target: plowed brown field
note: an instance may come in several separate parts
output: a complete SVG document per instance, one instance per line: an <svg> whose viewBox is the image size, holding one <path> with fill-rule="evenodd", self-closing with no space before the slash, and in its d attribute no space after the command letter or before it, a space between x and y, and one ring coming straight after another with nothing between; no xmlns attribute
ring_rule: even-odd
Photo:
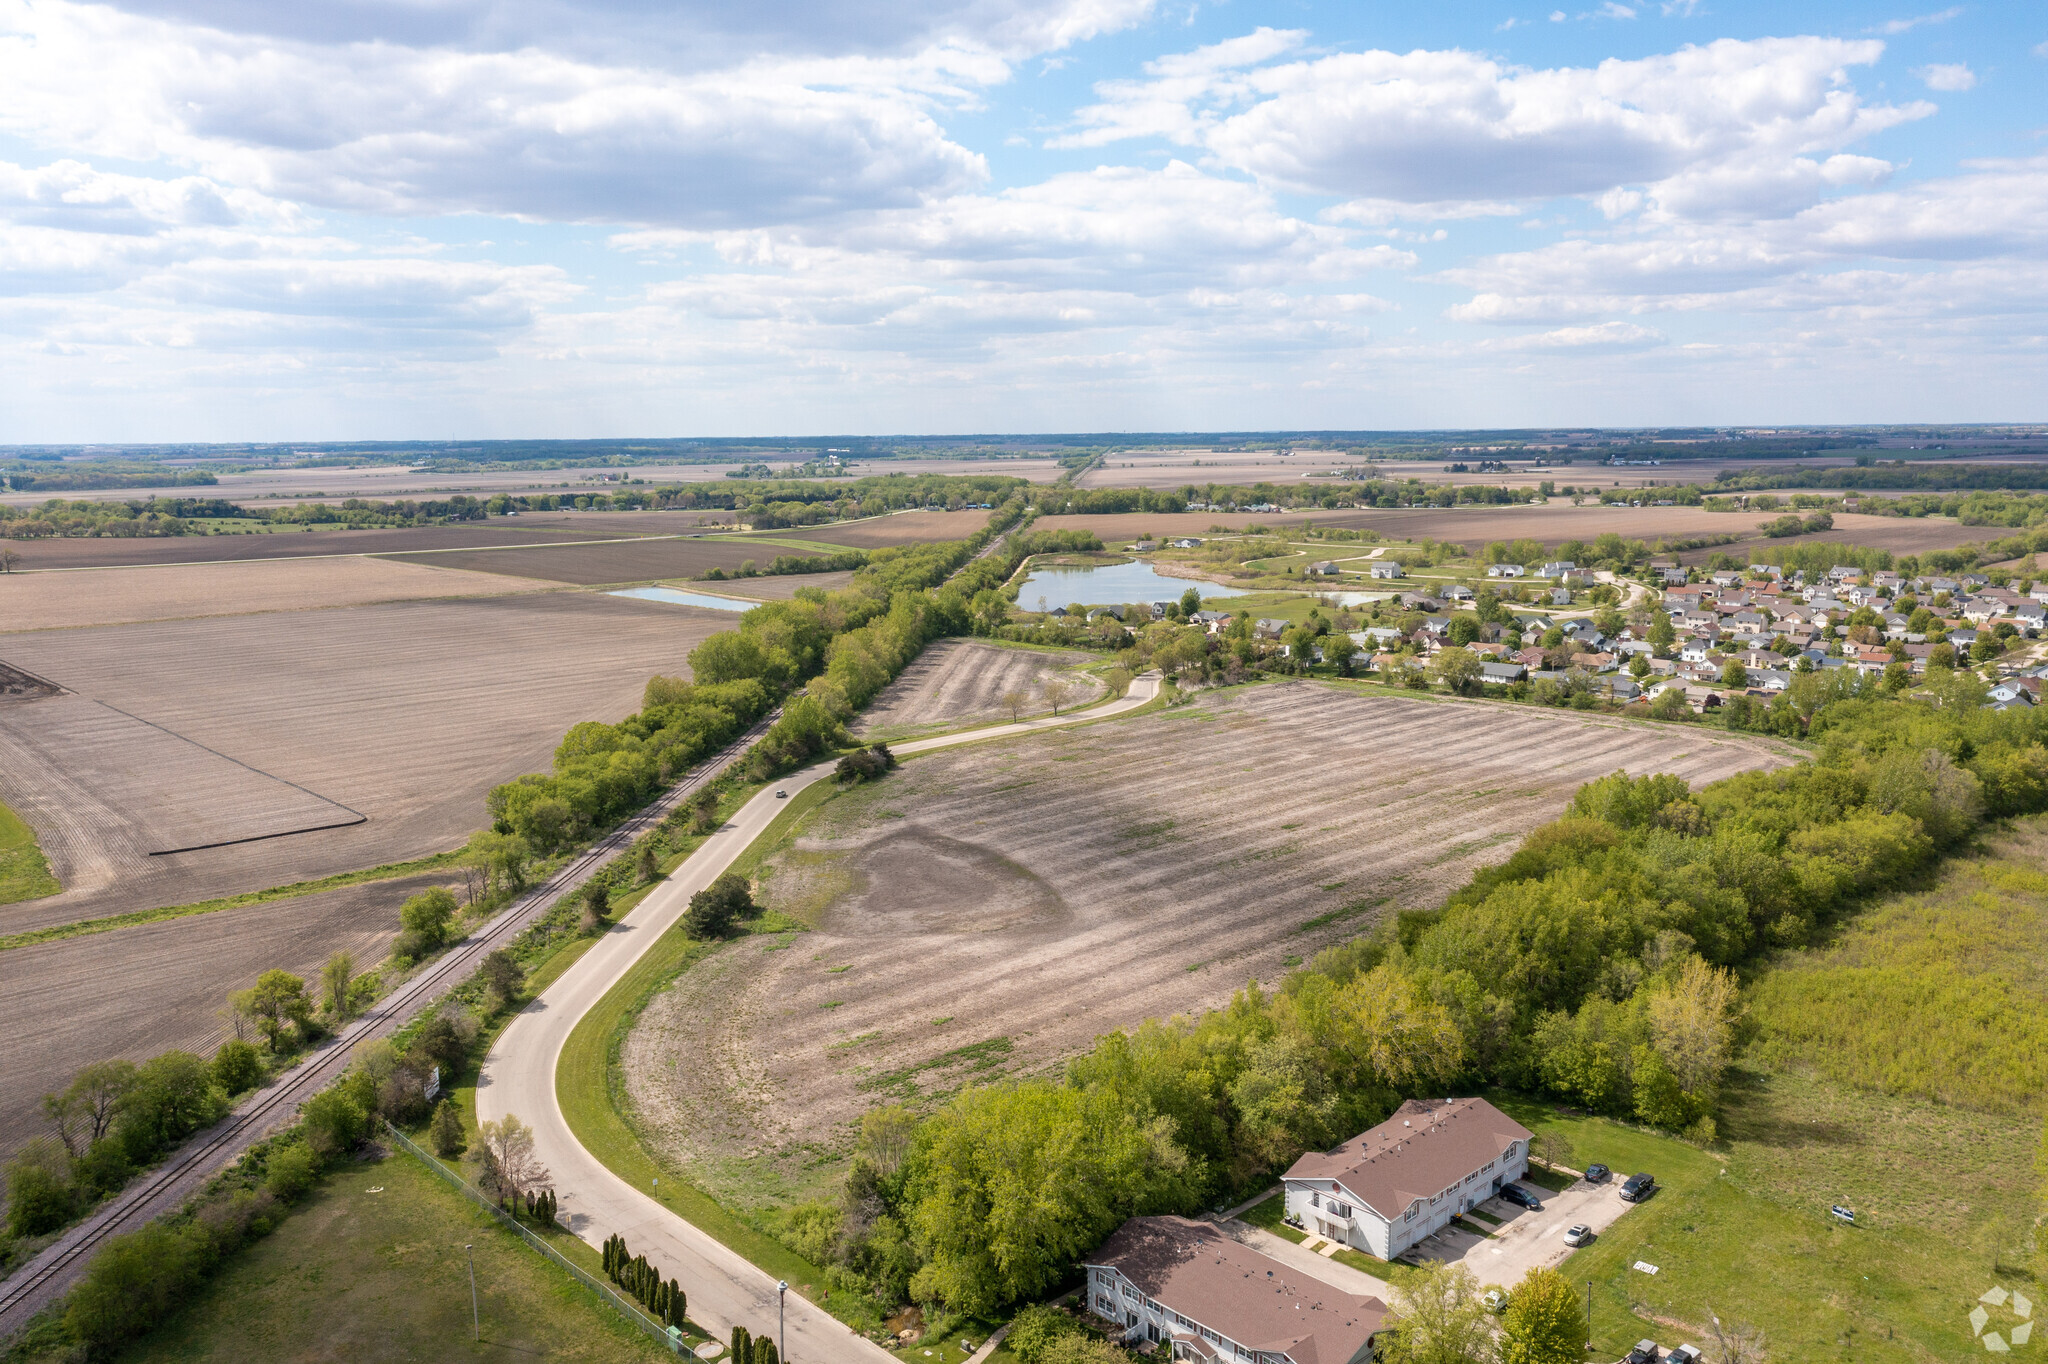
<svg viewBox="0 0 2048 1364"><path fill-rule="evenodd" d="M1579 784L1615 770L1677 772L1695 783L1789 760L1764 745L1719 733L1519 709L1352 696L1310 683L1255 687L1144 716L918 757L883 781L830 796L766 869L765 900L815 927L764 953L757 937L720 951L655 998L628 1042L623 1063L633 1101L657 1141L727 1198L756 1199L767 1181L798 1192L814 1180L818 1151L844 1148L854 1118L875 1102L930 1099L973 1079L1046 1069L1102 1033L1152 1016L1216 1006L1251 979L1273 982L1290 963L1398 908L1433 906L1478 868L1504 858L1524 832L1559 813Z"/></svg>
<svg viewBox="0 0 2048 1364"><path fill-rule="evenodd" d="M1867 545L1900 553L1917 553L1997 537L1996 528L1970 527L1945 518L1898 518L1837 512L1834 531L1815 536L1767 541L1756 528L1769 518L1761 514L1713 513L1691 507L1616 508L1555 502L1547 506L1387 509L1292 512L1284 514L1208 513L1043 516L1035 525L1040 530L1092 530L1113 548L1146 532L1159 537L1202 536L1218 524L1237 531L1259 524L1284 535L1307 524L1374 531L1391 540L1439 539L1479 550L1490 541L1526 538L1554 545L1571 538L1590 541L1609 530L1631 540L1735 535L1748 542L1787 546L1811 539Z"/></svg>
<svg viewBox="0 0 2048 1364"><path fill-rule="evenodd" d="M398 906L409 894L450 880L444 872L342 888L210 914L14 949L0 956L9 987L0 991L0 1071L11 1079L0 1091L0 1159L43 1129L39 1096L63 1087L82 1065L115 1056L140 1061L174 1046L207 1054L227 1034L218 1013L229 990L248 987L262 971L278 966L310 980L332 952L345 949L364 967L383 958L398 927Z"/></svg>
<svg viewBox="0 0 2048 1364"><path fill-rule="evenodd" d="M955 512L925 511L904 512L871 519L828 525L797 528L777 533L807 540L859 548L877 548L926 541L943 541L965 539L988 524L990 512L976 510Z"/></svg>
<svg viewBox="0 0 2048 1364"><path fill-rule="evenodd" d="M184 564L60 573L0 573L0 640L9 632L72 628L272 611L304 610L394 601L494 595L559 589L560 584L508 576L458 572L407 561L347 557L246 563Z"/></svg>
<svg viewBox="0 0 2048 1364"><path fill-rule="evenodd" d="M563 731L582 719L616 720L635 709L648 676L686 672L689 650L733 619L729 614L578 592L239 616L0 636L0 658L68 688L78 696L0 705L0 796L35 826L64 894L0 909L0 929L11 931L241 892L417 857L454 846L487 821L483 800L489 787L525 771L545 770ZM256 795L272 778L368 816L360 825L172 856L148 856L160 846L152 805L174 803L198 781L224 781L235 763L255 771L236 789L257 818L271 818ZM42 707L79 707L83 697L169 731L157 763L96 739L86 716L70 716L76 739L53 748L38 737ZM45 819L38 810L76 795L68 820ZM132 722L102 711L109 724Z"/></svg>
<svg viewBox="0 0 2048 1364"><path fill-rule="evenodd" d="M929 647L867 708L856 731L865 738L898 740L974 722L1012 719L1004 695L1014 691L1026 697L1017 718L1049 713L1041 685L1057 673L1070 673L1077 664L1092 661L1088 656L1003 647L976 639L945 640ZM1084 705L1101 697L1105 689L1090 677L1071 675L1075 695L1062 705Z"/></svg>

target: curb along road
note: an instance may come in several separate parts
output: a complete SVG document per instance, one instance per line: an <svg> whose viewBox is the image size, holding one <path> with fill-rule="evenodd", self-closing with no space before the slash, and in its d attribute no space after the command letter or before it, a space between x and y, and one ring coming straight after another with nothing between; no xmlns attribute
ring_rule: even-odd
<svg viewBox="0 0 2048 1364"><path fill-rule="evenodd" d="M506 945L564 895L570 893L700 787L714 779L761 737L780 714L779 707L647 806L495 916L268 1085L246 1098L220 1123L196 1135L0 1283L0 1342L12 1336L78 1281L102 1243L177 1208L250 1145L293 1121L301 1104L346 1072L355 1044L392 1033L474 972L484 956Z"/></svg>
<svg viewBox="0 0 2048 1364"><path fill-rule="evenodd" d="M758 1335L777 1330L777 1291L773 1277L605 1166L576 1139L558 1103L557 1072L563 1046L578 1022L682 916L691 897L731 866L788 806L776 793L796 794L833 774L836 763L823 763L802 770L756 795L503 1030L483 1063L475 1095L479 1122L515 1114L534 1128L536 1154L552 1173L564 1224L594 1247L613 1233L685 1285L692 1320L720 1339L737 1323ZM787 1299L787 1359L813 1364L828 1360L862 1364L895 1364L894 1357L794 1292ZM1051 717L930 738L893 747L901 756L1076 724L1136 710L1159 696L1163 683L1156 673L1136 679L1128 696L1107 705Z"/></svg>

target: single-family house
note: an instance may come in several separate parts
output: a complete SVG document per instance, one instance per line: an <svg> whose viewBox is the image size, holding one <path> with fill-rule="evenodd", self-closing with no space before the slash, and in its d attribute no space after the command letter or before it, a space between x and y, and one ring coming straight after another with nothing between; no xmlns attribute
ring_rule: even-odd
<svg viewBox="0 0 2048 1364"><path fill-rule="evenodd" d="M1527 668L1520 662L1488 660L1481 663L1481 677L1484 682L1505 684L1519 681L1526 676Z"/></svg>
<svg viewBox="0 0 2048 1364"><path fill-rule="evenodd" d="M1444 616L1426 616L1422 628L1425 633L1432 636L1441 637L1448 633L1451 618Z"/></svg>
<svg viewBox="0 0 2048 1364"><path fill-rule="evenodd" d="M1687 580L1687 570L1682 567L1672 567L1661 570L1661 579L1664 584L1675 586L1685 584Z"/></svg>
<svg viewBox="0 0 2048 1364"><path fill-rule="evenodd" d="M1142 540L1131 543L1128 547L1128 551L1141 553L1155 551L1158 547L1158 543L1150 540Z"/></svg>
<svg viewBox="0 0 2048 1364"><path fill-rule="evenodd" d="M1553 605L1562 606L1570 606L1572 599L1572 593L1570 588L1560 586L1551 590L1549 594L1549 600Z"/></svg>
<svg viewBox="0 0 2048 1364"><path fill-rule="evenodd" d="M2037 632L2048 620L2048 609L2033 601L2025 601L2013 606L2004 614L2017 623L2021 629L2029 633Z"/></svg>
<svg viewBox="0 0 2048 1364"><path fill-rule="evenodd" d="M1743 581L1743 574L1735 570L1721 570L1710 574L1710 581L1718 587L1739 587Z"/></svg>
<svg viewBox="0 0 2048 1364"><path fill-rule="evenodd" d="M1402 636L1396 627L1367 627L1350 633L1349 637L1356 643L1364 648L1384 647L1397 643Z"/></svg>
<svg viewBox="0 0 2048 1364"><path fill-rule="evenodd" d="M1233 618L1231 613L1224 611L1200 610L1195 613L1192 619L1194 623L1203 627L1211 634L1216 633L1228 625Z"/></svg>
<svg viewBox="0 0 2048 1364"><path fill-rule="evenodd" d="M1340 572L1339 566L1333 561L1321 561L1311 565L1307 571L1311 576L1338 576Z"/></svg>
<svg viewBox="0 0 2048 1364"><path fill-rule="evenodd" d="M1405 576L1402 566L1399 562L1390 560L1374 561L1370 566L1370 576L1374 579L1399 579Z"/></svg>
<svg viewBox="0 0 2048 1364"><path fill-rule="evenodd" d="M1546 578L1557 578L1575 569L1577 565L1572 561L1551 561L1543 564L1538 571L1538 576Z"/></svg>
<svg viewBox="0 0 2048 1364"><path fill-rule="evenodd" d="M1049 618L1059 620L1063 620L1067 618L1069 613L1066 607L1062 606L1054 606L1046 613Z"/></svg>
<svg viewBox="0 0 2048 1364"><path fill-rule="evenodd" d="M1439 594L1443 599L1461 602L1468 602L1474 600L1475 595L1471 590L1460 585L1452 585L1441 589Z"/></svg>
<svg viewBox="0 0 2048 1364"><path fill-rule="evenodd" d="M1408 1100L1385 1122L1324 1152L1312 1152L1299 1158L1283 1176L1286 1216L1311 1233L1389 1260L1445 1226L1451 1217L1491 1197L1526 1172L1530 1131L1481 1098Z"/></svg>
<svg viewBox="0 0 2048 1364"><path fill-rule="evenodd" d="M1489 565L1487 572L1490 578L1503 579L1520 578L1524 576L1526 571L1523 565L1507 563L1498 563Z"/></svg>
<svg viewBox="0 0 2048 1364"><path fill-rule="evenodd" d="M1268 618L1259 618L1254 621L1254 635L1259 638L1276 639L1290 627L1290 623L1284 620Z"/></svg>
<svg viewBox="0 0 2048 1364"><path fill-rule="evenodd" d="M1132 1217L1084 1260L1087 1308L1127 1344L1147 1349L1167 1345L1172 1360L1214 1364L1366 1364L1374 1355L1374 1339L1390 1313L1378 1297L1346 1293L1317 1277L1238 1242L1213 1223L1172 1216Z"/></svg>
<svg viewBox="0 0 2048 1364"><path fill-rule="evenodd" d="M1642 686L1631 677L1623 675L1612 679L1609 684L1612 695L1618 700L1629 701L1639 698Z"/></svg>
<svg viewBox="0 0 2048 1364"><path fill-rule="evenodd" d="M1684 642L1680 647L1678 656L1680 661L1688 663L1706 663L1712 650L1712 645L1706 640L1693 639Z"/></svg>
<svg viewBox="0 0 2048 1364"><path fill-rule="evenodd" d="M1125 608L1121 606L1112 606L1108 607L1099 607L1088 609L1086 617L1090 622L1103 617L1109 617L1122 621L1125 616Z"/></svg>
<svg viewBox="0 0 2048 1364"><path fill-rule="evenodd" d="M1183 549L1199 548L1204 542L1198 538L1182 538L1172 541L1173 547Z"/></svg>

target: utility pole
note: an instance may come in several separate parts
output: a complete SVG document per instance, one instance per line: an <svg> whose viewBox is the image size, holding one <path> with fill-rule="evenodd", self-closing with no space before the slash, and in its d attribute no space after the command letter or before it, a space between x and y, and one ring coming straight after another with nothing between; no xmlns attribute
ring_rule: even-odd
<svg viewBox="0 0 2048 1364"><path fill-rule="evenodd" d="M473 1244L464 1246L468 1257L469 1278L472 1291L473 1325L474 1340L480 1341L480 1319L474 1270Z"/></svg>
<svg viewBox="0 0 2048 1364"><path fill-rule="evenodd" d="M1586 1348L1589 1352L1593 1349L1592 1336L1593 1288L1593 1281L1589 1278L1586 1282L1586 1327L1587 1331Z"/></svg>
<svg viewBox="0 0 2048 1364"><path fill-rule="evenodd" d="M789 1286L786 1280L778 1282L778 1354L781 1364L787 1364L788 1359L786 1341L786 1293Z"/></svg>

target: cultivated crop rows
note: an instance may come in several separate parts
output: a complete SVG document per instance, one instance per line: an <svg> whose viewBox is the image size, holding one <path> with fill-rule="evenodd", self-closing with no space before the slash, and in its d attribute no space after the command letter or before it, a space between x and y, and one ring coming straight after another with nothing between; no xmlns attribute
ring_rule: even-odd
<svg viewBox="0 0 2048 1364"><path fill-rule="evenodd" d="M882 782L833 798L767 872L768 902L817 925L774 951L752 939L725 950L655 1000L629 1041L624 1061L634 1101L660 1139L729 1197L748 1198L763 1172L734 1173L757 1157L800 1188L818 1147L838 1147L867 1105L898 1098L921 1101L976 1078L1046 1068L1101 1034L1151 1016L1214 1007L1252 980L1275 981L1287 965L1399 908L1433 906L1477 868L1506 857L1524 832L1559 813L1579 784L1615 770L1675 772L1696 783L1785 760L1738 737L1541 712L1350 696L1315 684L1260 687L1148 716L918 758Z"/></svg>
<svg viewBox="0 0 2048 1364"><path fill-rule="evenodd" d="M1068 673L1074 695L1062 705L1081 705L1102 696L1102 687L1091 678L1070 673L1074 663L1086 661L1086 656L1000 647L980 640L958 639L932 644L881 693L862 716L858 732L864 736L897 738L967 723L1011 718L1005 696L1014 692L1026 698L1019 715L1037 715L1049 710L1040 687L1056 673Z"/></svg>

